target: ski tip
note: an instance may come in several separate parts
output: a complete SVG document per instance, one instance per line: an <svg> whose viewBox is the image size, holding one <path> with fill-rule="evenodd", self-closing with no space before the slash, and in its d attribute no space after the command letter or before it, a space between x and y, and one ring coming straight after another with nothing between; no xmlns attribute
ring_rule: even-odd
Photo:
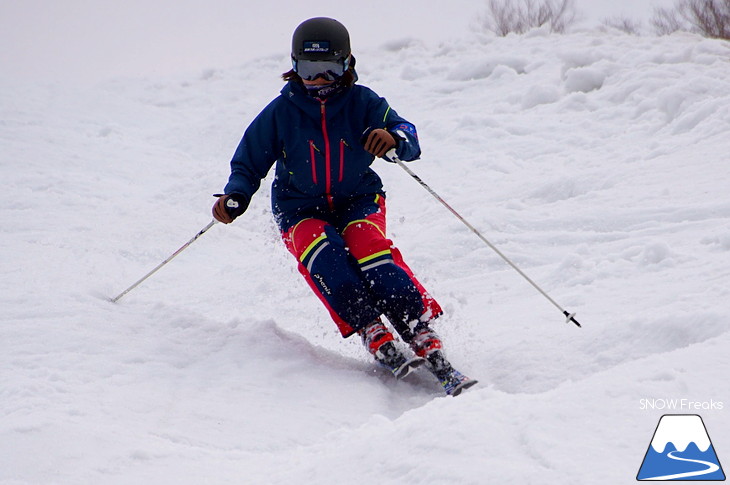
<svg viewBox="0 0 730 485"><path fill-rule="evenodd" d="M397 380L402 380L424 364L427 363L425 359L416 356L410 359L398 368L393 370L392 371Z"/></svg>
<svg viewBox="0 0 730 485"><path fill-rule="evenodd" d="M468 380L463 382L459 385L452 391L450 395L453 397L460 395L463 391L468 389L472 387L478 383L478 380L474 379L470 379Z"/></svg>

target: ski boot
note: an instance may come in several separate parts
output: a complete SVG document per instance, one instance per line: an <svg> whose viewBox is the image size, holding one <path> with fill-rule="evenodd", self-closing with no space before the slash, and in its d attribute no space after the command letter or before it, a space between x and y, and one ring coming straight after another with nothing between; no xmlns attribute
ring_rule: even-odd
<svg viewBox="0 0 730 485"><path fill-rule="evenodd" d="M468 377L453 368L449 361L445 358L442 349L442 342L436 333L429 328L427 324L421 323L416 326L410 344L417 356L422 357L426 359L426 365L429 370L439 381L447 395L454 396L459 395L462 391L475 385L478 381Z"/></svg>
<svg viewBox="0 0 730 485"><path fill-rule="evenodd" d="M382 322L379 318L370 324L369 324L359 331L363 343L366 348L373 356L376 362L390 371L399 380L404 378L413 371L427 362L424 358L417 356L409 358L395 345L395 339L393 335Z"/></svg>

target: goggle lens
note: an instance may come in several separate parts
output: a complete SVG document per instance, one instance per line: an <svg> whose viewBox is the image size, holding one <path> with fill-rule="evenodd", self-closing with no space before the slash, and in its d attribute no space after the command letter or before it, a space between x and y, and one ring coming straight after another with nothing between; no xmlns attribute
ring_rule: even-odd
<svg viewBox="0 0 730 485"><path fill-rule="evenodd" d="M348 61L327 61L305 60L293 61L294 70L303 80L314 80L319 77L321 77L329 81L334 81L340 78L346 71L348 67Z"/></svg>

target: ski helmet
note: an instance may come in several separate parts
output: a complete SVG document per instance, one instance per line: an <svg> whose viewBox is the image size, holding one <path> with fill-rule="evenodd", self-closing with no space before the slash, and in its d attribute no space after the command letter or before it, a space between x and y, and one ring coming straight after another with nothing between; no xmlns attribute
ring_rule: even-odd
<svg viewBox="0 0 730 485"><path fill-rule="evenodd" d="M317 74L331 73L340 77L347 69L351 52L349 34L345 26L336 20L324 17L317 17L302 22L295 30L292 39L292 48L291 57L294 70L304 79L314 79Z"/></svg>

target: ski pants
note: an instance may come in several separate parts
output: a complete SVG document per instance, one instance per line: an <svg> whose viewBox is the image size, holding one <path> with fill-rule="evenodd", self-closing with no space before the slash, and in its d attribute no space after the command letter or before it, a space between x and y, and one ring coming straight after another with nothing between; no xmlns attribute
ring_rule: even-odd
<svg viewBox="0 0 730 485"><path fill-rule="evenodd" d="M298 269L314 292L326 307L343 337L348 337L384 314L398 332L403 333L410 324L429 321L443 313L441 308L418 281L403 260L400 252L386 236L386 218L385 197L381 194L371 194L352 200L346 207L334 210L317 208L301 213L282 230L282 237L287 248L298 260Z"/></svg>

